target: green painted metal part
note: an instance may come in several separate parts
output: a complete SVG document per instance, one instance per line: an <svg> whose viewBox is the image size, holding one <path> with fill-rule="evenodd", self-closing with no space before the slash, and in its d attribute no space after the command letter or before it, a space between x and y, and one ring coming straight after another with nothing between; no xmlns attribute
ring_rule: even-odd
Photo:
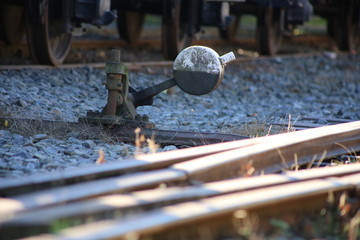
<svg viewBox="0 0 360 240"><path fill-rule="evenodd" d="M150 127L154 127L154 124L148 122L146 117L138 115L135 108L132 95L129 92L129 71L127 66L120 61L120 50L112 50L110 61L106 61L105 71L107 76L105 86L108 91L108 102L101 112L88 112L87 116L79 119L79 121L93 123L108 125L126 125Z"/></svg>

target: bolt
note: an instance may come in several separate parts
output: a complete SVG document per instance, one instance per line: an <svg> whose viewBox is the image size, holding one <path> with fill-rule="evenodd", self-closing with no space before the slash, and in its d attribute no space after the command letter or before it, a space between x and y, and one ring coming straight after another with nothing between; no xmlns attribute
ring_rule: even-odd
<svg viewBox="0 0 360 240"><path fill-rule="evenodd" d="M234 53L232 52L230 52L226 54L219 57L220 59L221 64L224 65L230 62L235 60L236 59Z"/></svg>
<svg viewBox="0 0 360 240"><path fill-rule="evenodd" d="M120 62L121 55L121 51L120 50L112 49L111 52L111 61L118 62Z"/></svg>

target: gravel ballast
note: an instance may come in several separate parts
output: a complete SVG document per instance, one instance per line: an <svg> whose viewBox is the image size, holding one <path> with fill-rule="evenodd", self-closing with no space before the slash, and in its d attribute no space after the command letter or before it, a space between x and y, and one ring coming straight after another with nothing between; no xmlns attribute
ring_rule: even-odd
<svg viewBox="0 0 360 240"><path fill-rule="evenodd" d="M279 57L236 62L226 66L224 80L217 89L209 94L201 96L188 95L177 88L170 92L163 92L155 97L153 106L144 106L137 109L140 114L146 114L158 129L164 129L209 132L220 132L254 136L262 133L249 131L251 125L266 126L264 132L270 131L268 124L274 121L288 121L289 117L296 119L302 116L313 116L350 119L356 120L360 118L359 100L360 96L360 56L330 53L324 53L305 57ZM53 120L76 121L90 111L101 110L106 103L107 94L103 83L106 77L103 69L96 69L89 67L72 69L38 69L8 70L0 71L0 114L14 117ZM76 167L94 165L101 149L105 155L106 162L120 161L131 157L136 151L135 147L126 143L111 143L104 138L84 139L76 132L67 133L61 136L55 136L45 132L23 133L25 134L13 133L3 125L0 134L0 177L7 178L52 171L62 171ZM164 81L173 75L171 68L159 68L150 67L131 72L130 81L135 88L140 89ZM167 146L160 151L176 149L176 146Z"/></svg>

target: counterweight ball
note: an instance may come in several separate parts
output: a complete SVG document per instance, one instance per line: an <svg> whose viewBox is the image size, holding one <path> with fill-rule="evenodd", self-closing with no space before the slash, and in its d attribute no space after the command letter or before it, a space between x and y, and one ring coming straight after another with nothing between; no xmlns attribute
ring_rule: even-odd
<svg viewBox="0 0 360 240"><path fill-rule="evenodd" d="M184 92L194 95L201 95L209 93L217 88L224 76L224 67L226 63L235 60L235 55L231 52L220 57L215 51L210 48L202 46L193 46L185 49L181 52L179 54L176 58L173 65L174 77L177 84Z"/></svg>

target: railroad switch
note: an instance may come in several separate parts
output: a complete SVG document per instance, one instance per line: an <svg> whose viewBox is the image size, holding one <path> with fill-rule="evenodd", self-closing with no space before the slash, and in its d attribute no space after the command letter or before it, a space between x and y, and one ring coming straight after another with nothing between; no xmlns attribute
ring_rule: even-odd
<svg viewBox="0 0 360 240"><path fill-rule="evenodd" d="M192 95L201 95L209 93L217 88L224 76L224 65L236 59L232 52L220 56L213 50L207 47L199 46L193 46L182 50L174 61L173 68L174 76L163 82L138 91L130 85L129 72L127 66L120 61L120 50L112 50L110 60L106 62L106 82L105 86L108 91L108 100L106 105L101 112L88 112L86 117L80 118L79 121L91 123L98 123L108 125L117 125L138 126L148 128L154 128L154 124L149 122L148 116L138 114L135 109L139 106L152 105L154 96L165 90L177 85L181 89L185 92Z"/></svg>

